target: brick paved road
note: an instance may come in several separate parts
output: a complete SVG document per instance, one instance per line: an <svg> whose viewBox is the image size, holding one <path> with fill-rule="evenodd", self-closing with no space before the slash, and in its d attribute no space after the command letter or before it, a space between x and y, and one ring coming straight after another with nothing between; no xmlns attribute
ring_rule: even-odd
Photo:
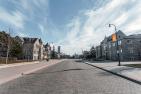
<svg viewBox="0 0 141 94"><path fill-rule="evenodd" d="M60 62L64 60L50 60L49 62L45 61L41 61L38 63L31 63L27 64L29 63L22 64L20 65L19 63L19 66L15 66L17 65L15 64L6 65L9 67L1 68L0 69L0 84L2 84L6 82L16 78L21 77L22 72L23 74L26 73L30 73L34 71L36 71L45 67L48 67L55 64Z"/></svg>
<svg viewBox="0 0 141 94"><path fill-rule="evenodd" d="M73 62L72 60L68 60L45 69L41 70L37 72L25 75L22 77L9 82L0 86L0 94L141 94L141 86L135 83L131 82L127 80L114 75L101 70L88 65L80 62Z"/></svg>

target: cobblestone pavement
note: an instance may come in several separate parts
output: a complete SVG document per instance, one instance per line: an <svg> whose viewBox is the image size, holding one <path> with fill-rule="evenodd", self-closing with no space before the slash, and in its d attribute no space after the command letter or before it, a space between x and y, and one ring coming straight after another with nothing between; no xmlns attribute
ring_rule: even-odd
<svg viewBox="0 0 141 94"><path fill-rule="evenodd" d="M18 78L12 81L10 81L0 86L0 94L141 94L141 86L137 84L120 77L117 76L106 72L102 70L96 68L80 62L75 62L72 60L68 60L57 64L45 69L32 73L24 75L20 78Z"/></svg>

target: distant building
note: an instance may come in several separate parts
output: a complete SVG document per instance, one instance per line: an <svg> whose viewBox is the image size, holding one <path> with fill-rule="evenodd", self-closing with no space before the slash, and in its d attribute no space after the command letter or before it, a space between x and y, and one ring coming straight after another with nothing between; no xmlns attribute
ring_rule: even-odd
<svg viewBox="0 0 141 94"><path fill-rule="evenodd" d="M58 59L62 58L61 57L61 46L58 46Z"/></svg>
<svg viewBox="0 0 141 94"><path fill-rule="evenodd" d="M48 42L46 45L44 45L43 51L44 59L50 59L51 57L51 47Z"/></svg>
<svg viewBox="0 0 141 94"><path fill-rule="evenodd" d="M61 46L58 46L58 52L59 54L61 50Z"/></svg>
<svg viewBox="0 0 141 94"><path fill-rule="evenodd" d="M100 59L102 55L101 56L102 53L100 44L99 46L96 46L96 59Z"/></svg>

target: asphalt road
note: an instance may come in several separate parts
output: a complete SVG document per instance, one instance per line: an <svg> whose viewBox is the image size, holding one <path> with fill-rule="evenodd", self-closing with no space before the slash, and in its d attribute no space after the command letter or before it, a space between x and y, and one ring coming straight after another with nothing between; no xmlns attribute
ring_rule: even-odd
<svg viewBox="0 0 141 94"><path fill-rule="evenodd" d="M12 81L10 81L2 85L0 85L0 94L141 94L141 86L133 82L129 81L125 79L109 73L91 66L83 63L81 62L75 62L72 60L67 60L47 68L36 72L24 75L23 76Z"/></svg>

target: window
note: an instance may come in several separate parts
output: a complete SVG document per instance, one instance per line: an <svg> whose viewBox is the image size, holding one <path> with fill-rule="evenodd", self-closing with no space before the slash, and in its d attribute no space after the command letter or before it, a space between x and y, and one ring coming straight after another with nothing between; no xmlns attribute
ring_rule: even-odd
<svg viewBox="0 0 141 94"><path fill-rule="evenodd" d="M104 44L104 50L106 50L106 44Z"/></svg>
<svg viewBox="0 0 141 94"><path fill-rule="evenodd" d="M134 52L134 50L133 49L129 49L129 53L133 54Z"/></svg>
<svg viewBox="0 0 141 94"><path fill-rule="evenodd" d="M118 45L121 45L121 40L119 40L118 43Z"/></svg>
<svg viewBox="0 0 141 94"><path fill-rule="evenodd" d="M115 45L115 43L112 43L113 48Z"/></svg>
<svg viewBox="0 0 141 94"><path fill-rule="evenodd" d="M131 44L132 42L132 40L127 40L127 43Z"/></svg>
<svg viewBox="0 0 141 94"><path fill-rule="evenodd" d="M133 57L129 58L131 61L134 61L135 59L136 58Z"/></svg>
<svg viewBox="0 0 141 94"><path fill-rule="evenodd" d="M109 48L111 48L111 44L109 42Z"/></svg>
<svg viewBox="0 0 141 94"><path fill-rule="evenodd" d="M134 53L134 50L131 50L130 53Z"/></svg>

